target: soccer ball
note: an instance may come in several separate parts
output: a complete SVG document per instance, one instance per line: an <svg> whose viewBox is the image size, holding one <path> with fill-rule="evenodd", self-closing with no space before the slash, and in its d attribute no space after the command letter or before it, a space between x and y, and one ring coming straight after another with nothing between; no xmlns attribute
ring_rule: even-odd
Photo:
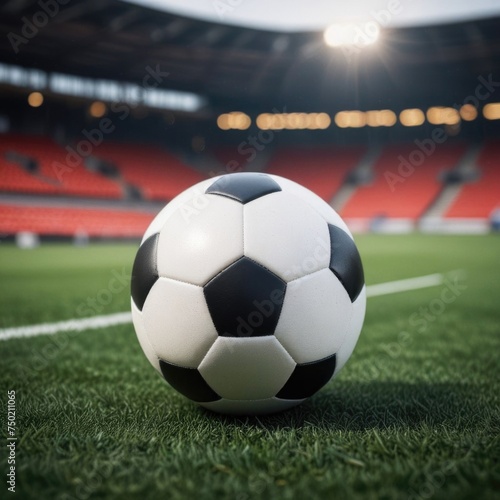
<svg viewBox="0 0 500 500"><path fill-rule="evenodd" d="M146 231L133 266L131 289L133 321L140 345L150 362L172 387L188 398L211 410L234 414L259 414L275 412L297 405L314 394L339 372L352 353L360 333L365 314L366 298L363 270L359 254L348 228L336 212L315 194L298 184L279 176L257 173L235 173L204 181L186 190L169 203L157 216Z"/></svg>

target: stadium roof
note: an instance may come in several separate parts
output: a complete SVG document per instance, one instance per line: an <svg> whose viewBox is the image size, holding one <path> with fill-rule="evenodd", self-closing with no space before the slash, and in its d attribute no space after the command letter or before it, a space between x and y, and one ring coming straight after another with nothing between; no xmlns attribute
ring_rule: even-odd
<svg viewBox="0 0 500 500"><path fill-rule="evenodd" d="M0 50L0 62L55 72L141 84L149 67L168 72L168 77L158 87L193 92L208 98L207 102L216 108L247 108L270 111L274 108L293 110L328 110L353 107L415 106L432 103L450 105L473 93L479 76L500 80L500 41L499 18L411 28L385 28L379 44L366 50L345 51L325 46L322 31L313 30L290 33L232 26L221 22L210 22L144 7L118 0L75 0L62 7L44 23L30 31L29 24L44 19L38 0L10 0L0 5L0 31L5 34Z"/></svg>
<svg viewBox="0 0 500 500"><path fill-rule="evenodd" d="M281 31L311 31L322 30L331 22L358 20L363 21L379 17L385 27L409 27L475 20L500 15L500 3L496 0L454 0L452 6L447 2L439 2L435 0L420 0L416 1L406 0L358 0L354 2L337 2L329 0L310 0L306 2L302 0L247 0L192 0L179 2L179 0L126 0L128 2L211 22L220 22L240 26Z"/></svg>

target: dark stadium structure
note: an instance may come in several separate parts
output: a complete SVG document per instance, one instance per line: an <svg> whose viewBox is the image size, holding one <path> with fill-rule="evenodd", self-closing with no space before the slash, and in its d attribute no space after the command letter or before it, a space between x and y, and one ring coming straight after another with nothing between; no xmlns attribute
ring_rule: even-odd
<svg viewBox="0 0 500 500"><path fill-rule="evenodd" d="M417 227L428 230L486 231L498 216L500 177L499 120L486 114L485 107L500 101L500 17L449 24L385 29L377 48L347 51L325 45L322 32L272 32L193 19L116 0L51 2L43 9L39 0L10 1L0 5L0 27L5 36L0 47L0 82L2 110L0 114L0 234L8 236L25 231L54 236L139 237L160 207L182 190L208 176L237 171L266 171L292 178L312 189L336 208L354 230L407 231ZM322 125L306 127L273 124L273 115L303 121L306 113L324 117ZM223 126L217 118L236 111L249 122ZM427 113L427 118L405 127L402 111ZM453 121L430 118L429 111L451 110ZM258 118L267 112L267 126L260 126ZM26 100L33 91L37 94L29 106ZM380 111L389 121L377 123Z"/></svg>
<svg viewBox="0 0 500 500"><path fill-rule="evenodd" d="M23 500L69 499L140 500L500 499L500 0L4 0L0 2L0 336L4 489Z"/></svg>

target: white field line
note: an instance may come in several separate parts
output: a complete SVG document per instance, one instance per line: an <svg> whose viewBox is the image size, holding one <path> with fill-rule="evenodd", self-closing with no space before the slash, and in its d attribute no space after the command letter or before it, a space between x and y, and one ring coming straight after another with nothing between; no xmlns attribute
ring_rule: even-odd
<svg viewBox="0 0 500 500"><path fill-rule="evenodd" d="M132 316L130 312L124 312L97 316L87 318L75 319L58 322L0 329L0 340L7 340L12 338L29 337L54 334L59 332L68 331L79 331L103 328L111 326L130 323L132 320ZM367 297L372 297L436 286L441 285L444 281L444 275L440 274L433 274L429 275L367 286Z"/></svg>
<svg viewBox="0 0 500 500"><path fill-rule="evenodd" d="M4 340L21 337L29 337L41 335L52 334L65 331L81 331L91 329L97 329L122 324L129 323L133 320L130 312L122 312L113 314L96 316L87 318L75 319L52 323L46 323L34 325L8 328L4 329L0 329L0 340Z"/></svg>
<svg viewBox="0 0 500 500"><path fill-rule="evenodd" d="M367 297L372 297L390 294L400 292L413 290L430 287L437 286L444 282L444 275L438 273L429 275L384 283L366 286Z"/></svg>

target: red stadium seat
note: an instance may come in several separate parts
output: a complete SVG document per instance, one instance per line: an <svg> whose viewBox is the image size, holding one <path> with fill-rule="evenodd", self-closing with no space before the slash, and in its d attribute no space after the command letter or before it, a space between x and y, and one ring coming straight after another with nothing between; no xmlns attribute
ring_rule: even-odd
<svg viewBox="0 0 500 500"><path fill-rule="evenodd" d="M151 200L160 200L165 201L173 198L182 191L206 177L187 166L170 153L154 146L112 143L106 143L96 148L95 155L114 164L120 171L125 181L139 188L144 198Z"/></svg>
<svg viewBox="0 0 500 500"><path fill-rule="evenodd" d="M427 209L442 189L442 184L439 179L439 173L453 168L465 151L465 146L460 144L446 144L437 147L431 155L425 156L425 160L411 171L411 164L407 171L402 169L403 175L397 170L403 159L408 160L414 151L418 151L415 145L397 146L387 146L383 151L373 167L373 181L367 185L360 186L349 200L341 211L341 216L347 219L369 219L380 216L392 218L404 218L414 220L423 215ZM415 161L422 156L414 154Z"/></svg>
<svg viewBox="0 0 500 500"><path fill-rule="evenodd" d="M0 204L0 233L11 234L26 231L42 235L71 236L84 233L92 237L125 237L141 238L147 227L154 217L154 213L141 212L128 210L81 208L67 208Z"/></svg>
<svg viewBox="0 0 500 500"><path fill-rule="evenodd" d="M0 135L0 166L3 180L0 184L0 189L7 191L87 197L98 198L111 198L118 199L122 197L122 191L118 183L98 173L87 170L82 162L78 164L67 161L67 151L46 137L8 134L10 135ZM27 173L19 165L11 164L4 159L7 152L14 152L24 156L33 158L38 162L39 170L36 174Z"/></svg>
<svg viewBox="0 0 500 500"><path fill-rule="evenodd" d="M27 172L20 166L14 163L7 161L0 151L0 191L28 193L49 194L57 194L57 188L49 183L44 182Z"/></svg>
<svg viewBox="0 0 500 500"><path fill-rule="evenodd" d="M495 209L500 208L500 144L497 142L490 142L485 144L479 155L477 162L480 174L479 178L474 182L465 184L456 198L445 214L446 218L488 218Z"/></svg>
<svg viewBox="0 0 500 500"><path fill-rule="evenodd" d="M330 201L334 195L342 185L347 175L357 164L366 152L366 148L362 147L350 148L330 148L289 148L280 150L274 154L269 163L267 171L272 174L281 175L301 184L313 191L326 201Z"/></svg>

